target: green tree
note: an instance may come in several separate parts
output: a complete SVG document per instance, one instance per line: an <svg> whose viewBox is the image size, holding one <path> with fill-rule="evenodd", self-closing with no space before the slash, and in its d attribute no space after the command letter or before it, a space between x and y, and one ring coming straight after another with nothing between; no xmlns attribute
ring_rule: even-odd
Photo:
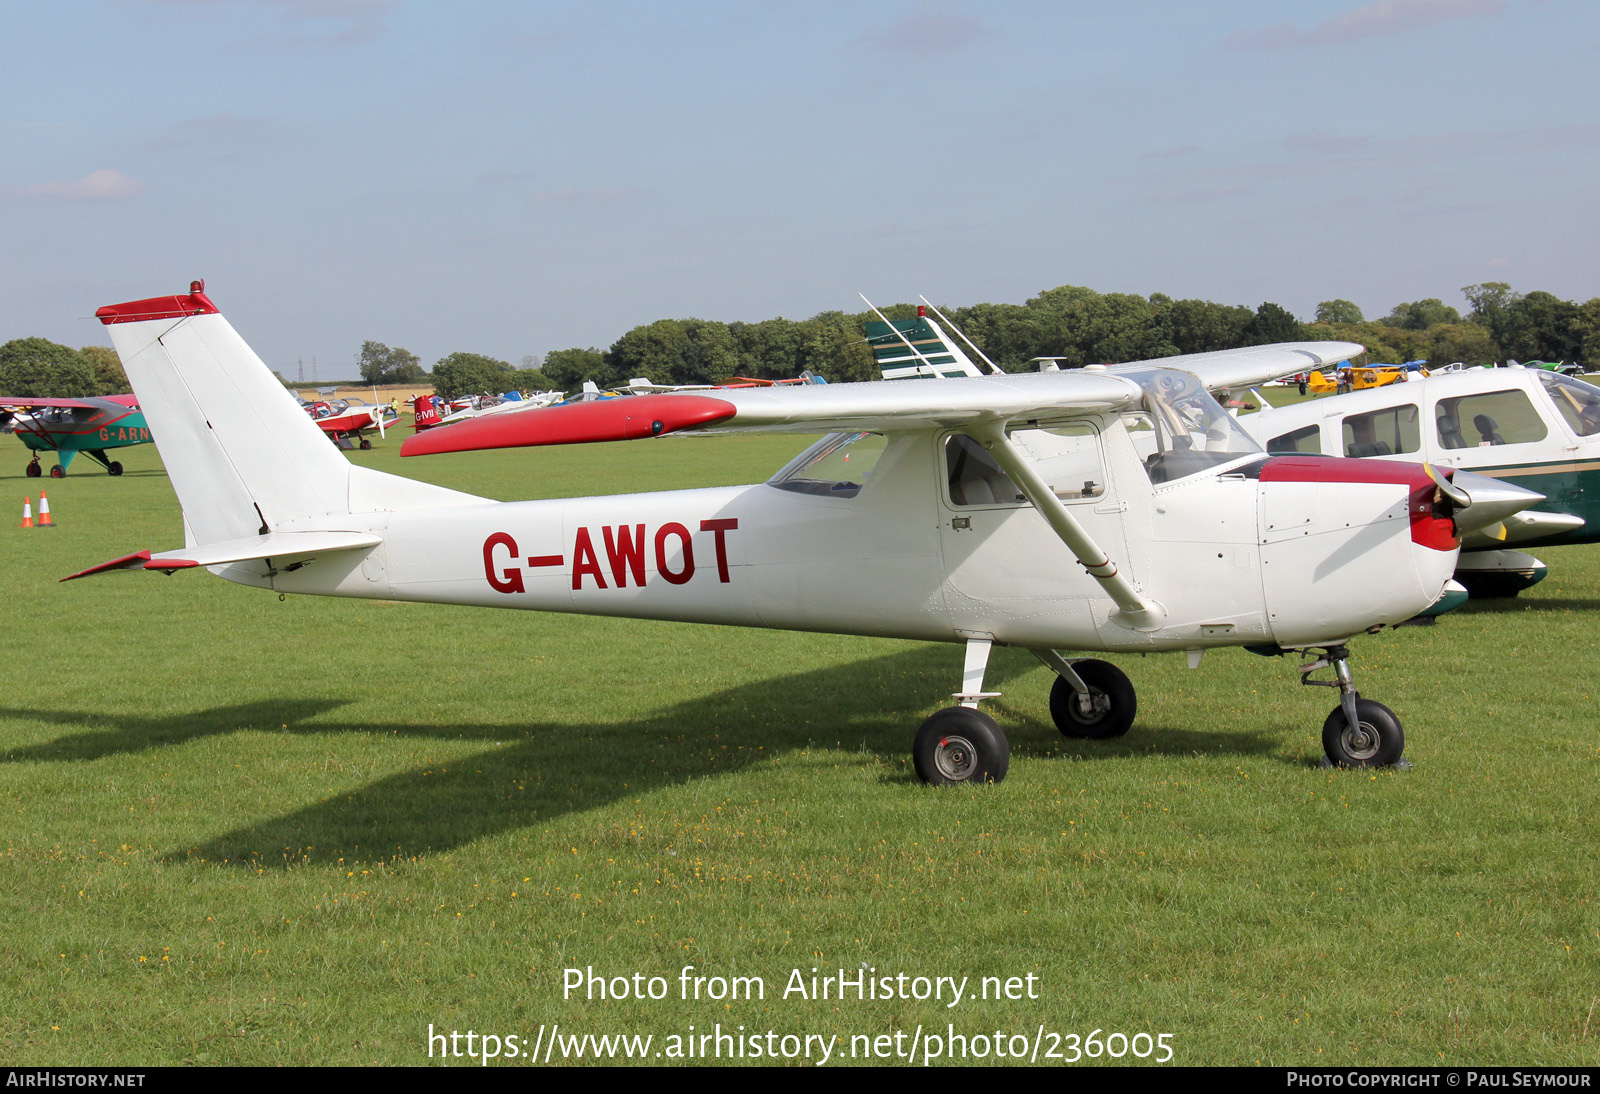
<svg viewBox="0 0 1600 1094"><path fill-rule="evenodd" d="M1304 334L1302 326L1292 313L1276 303L1264 302L1256 309L1255 315L1246 333L1245 345L1259 345L1302 340Z"/></svg>
<svg viewBox="0 0 1600 1094"><path fill-rule="evenodd" d="M103 395L119 394L131 392L131 386L116 351L106 346L92 345L80 349L79 354L90 366L93 372L96 394Z"/></svg>
<svg viewBox="0 0 1600 1094"><path fill-rule="evenodd" d="M368 385L414 384L426 379L427 374L423 369L417 356L409 351L398 347L392 349L382 343L366 340L358 355L358 363L361 377Z"/></svg>
<svg viewBox="0 0 1600 1094"><path fill-rule="evenodd" d="M1359 324L1365 322L1361 309L1352 302L1344 299L1337 299L1320 302L1316 309L1315 318L1316 323L1337 324Z"/></svg>
<svg viewBox="0 0 1600 1094"><path fill-rule="evenodd" d="M12 340L0 347L0 393L18 397L45 398L81 398L98 394L93 365L75 350L37 337Z"/></svg>
<svg viewBox="0 0 1600 1094"><path fill-rule="evenodd" d="M1600 371L1600 298L1593 298L1576 307L1572 327L1574 336L1579 342L1579 359L1589 373Z"/></svg>
<svg viewBox="0 0 1600 1094"><path fill-rule="evenodd" d="M864 322L871 313L851 315L838 311L826 311L804 322L805 337L803 369L824 377L831 382L856 382L882 379L876 363L864 337Z"/></svg>
<svg viewBox="0 0 1600 1094"><path fill-rule="evenodd" d="M448 400L462 396L503 392L513 386L516 370L507 362L477 354L456 352L438 361L431 372L436 393Z"/></svg>
<svg viewBox="0 0 1600 1094"><path fill-rule="evenodd" d="M596 379L603 373L605 367L603 354L595 347L557 350L547 354L541 367L544 383L554 389L574 393L579 390L585 380Z"/></svg>
<svg viewBox="0 0 1600 1094"><path fill-rule="evenodd" d="M1227 306L1197 299L1175 300L1165 306L1162 313L1169 340L1178 353L1187 354L1235 348L1244 344L1255 316L1248 308L1241 306Z"/></svg>
<svg viewBox="0 0 1600 1094"><path fill-rule="evenodd" d="M1457 309L1444 304L1439 298L1429 298L1420 301L1397 304L1381 322L1387 325L1413 331L1421 331L1438 324L1455 324L1463 321Z"/></svg>
<svg viewBox="0 0 1600 1094"><path fill-rule="evenodd" d="M1430 342L1426 355L1429 369L1459 362L1469 365L1490 365L1502 358L1503 354L1484 326L1475 323L1462 322L1451 324L1437 324L1426 332Z"/></svg>
<svg viewBox="0 0 1600 1094"><path fill-rule="evenodd" d="M1579 306L1546 292L1536 290L1518 298L1506 309L1501 321L1501 330L1496 340L1507 355L1520 360L1576 360L1582 353L1582 335L1575 327L1579 314Z"/></svg>

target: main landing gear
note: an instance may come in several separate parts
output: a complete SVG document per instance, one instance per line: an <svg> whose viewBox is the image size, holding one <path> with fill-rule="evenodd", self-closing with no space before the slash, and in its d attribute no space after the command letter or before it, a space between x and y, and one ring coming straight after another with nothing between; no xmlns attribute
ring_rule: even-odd
<svg viewBox="0 0 1600 1094"><path fill-rule="evenodd" d="M1324 648L1322 658L1300 667L1303 685L1334 687L1340 691L1340 702L1324 722L1322 737L1326 757L1324 766L1357 767L1397 766L1403 763L1404 733L1398 717L1383 704L1362 698L1354 688L1347 662L1349 650L1341 644ZM1309 674L1331 665L1335 677L1333 681L1312 680Z"/></svg>
<svg viewBox="0 0 1600 1094"><path fill-rule="evenodd" d="M968 639L963 677L963 691L953 696L960 705L936 712L921 725L912 748L915 770L924 781L938 786L1002 782L1008 769L1010 752L1007 738L996 722L977 708L981 699L997 697L999 693L981 690L992 640ZM1106 662L1089 659L1068 661L1052 650L1031 650L1039 660L1058 674L1050 695L1050 711L1060 733L1071 738L1111 738L1125 734L1134 721L1137 708L1136 693L1130 680L1121 670Z"/></svg>

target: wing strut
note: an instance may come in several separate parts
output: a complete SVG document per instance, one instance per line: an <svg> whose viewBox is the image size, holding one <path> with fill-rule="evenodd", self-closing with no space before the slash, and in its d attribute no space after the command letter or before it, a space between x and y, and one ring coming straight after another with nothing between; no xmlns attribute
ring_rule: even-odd
<svg viewBox="0 0 1600 1094"><path fill-rule="evenodd" d="M1165 611L1159 604L1140 595L1039 475L1033 466L1012 444L1006 434L1006 422L997 420L971 425L964 430L986 449L1089 573L1098 580L1121 610L1110 617L1134 630L1146 631L1156 629L1165 617Z"/></svg>

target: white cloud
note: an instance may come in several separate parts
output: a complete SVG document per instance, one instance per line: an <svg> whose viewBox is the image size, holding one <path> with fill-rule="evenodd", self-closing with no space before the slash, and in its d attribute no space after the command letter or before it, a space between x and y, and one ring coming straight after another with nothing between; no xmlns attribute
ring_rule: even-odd
<svg viewBox="0 0 1600 1094"><path fill-rule="evenodd" d="M77 181L53 181L13 189L13 193L20 197L83 201L115 200L132 196L142 190L142 184L112 167L96 171Z"/></svg>

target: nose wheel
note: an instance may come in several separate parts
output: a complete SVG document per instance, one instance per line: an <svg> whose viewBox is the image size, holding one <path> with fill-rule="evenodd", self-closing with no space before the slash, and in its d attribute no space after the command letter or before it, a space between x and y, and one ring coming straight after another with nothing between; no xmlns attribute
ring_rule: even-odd
<svg viewBox="0 0 1600 1094"><path fill-rule="evenodd" d="M1404 735L1400 721L1393 711L1381 703L1361 697L1354 687L1348 665L1348 649L1342 645L1325 648L1323 657L1312 663L1300 667L1303 684L1338 688L1341 702L1328 716L1323 725L1322 738L1326 757L1325 765L1362 768L1403 765ZM1324 667L1332 667L1335 677L1333 681L1312 680L1310 674Z"/></svg>

